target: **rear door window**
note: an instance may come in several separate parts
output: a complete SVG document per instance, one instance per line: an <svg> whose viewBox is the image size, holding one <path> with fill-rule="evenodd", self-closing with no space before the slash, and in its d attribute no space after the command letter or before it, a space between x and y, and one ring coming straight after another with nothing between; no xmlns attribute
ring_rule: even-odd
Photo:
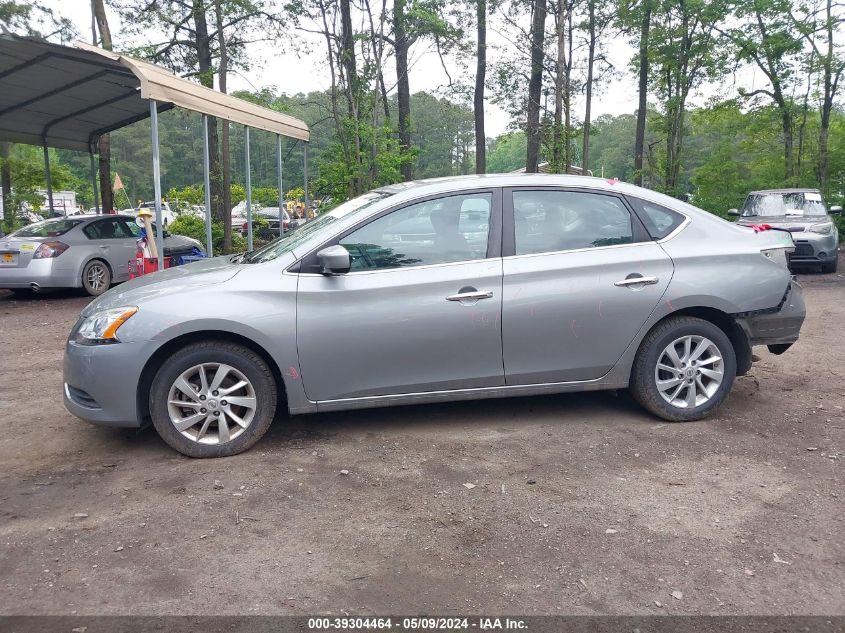
<svg viewBox="0 0 845 633"><path fill-rule="evenodd" d="M98 220L84 227L83 231L88 238L96 240L113 239L123 239L133 237L124 224L119 218L113 217L105 219Z"/></svg>
<svg viewBox="0 0 845 633"><path fill-rule="evenodd" d="M631 243L635 241L631 214L618 197L582 191L528 190L515 190L513 194L515 255L550 253Z"/></svg>

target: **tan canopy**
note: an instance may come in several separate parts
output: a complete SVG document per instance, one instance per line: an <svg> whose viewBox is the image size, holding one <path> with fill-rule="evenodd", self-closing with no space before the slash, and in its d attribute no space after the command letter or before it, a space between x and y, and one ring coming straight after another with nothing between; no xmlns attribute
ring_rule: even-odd
<svg viewBox="0 0 845 633"><path fill-rule="evenodd" d="M0 140L87 151L101 135L150 116L149 100L160 102L159 111L179 107L303 141L309 141L309 128L303 121L199 85L179 77L159 66L78 42L73 47L54 44L38 39L2 34L0 38Z"/></svg>

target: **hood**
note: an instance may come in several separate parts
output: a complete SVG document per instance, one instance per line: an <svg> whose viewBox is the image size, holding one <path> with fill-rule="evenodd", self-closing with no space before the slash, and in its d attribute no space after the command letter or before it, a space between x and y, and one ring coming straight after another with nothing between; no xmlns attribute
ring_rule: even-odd
<svg viewBox="0 0 845 633"><path fill-rule="evenodd" d="M151 298L169 294L181 294L196 288L225 282L237 275L242 269L241 265L232 263L229 256L220 256L172 268L142 276L119 285L108 291L87 306L81 315L85 316L97 310L129 305L138 305Z"/></svg>

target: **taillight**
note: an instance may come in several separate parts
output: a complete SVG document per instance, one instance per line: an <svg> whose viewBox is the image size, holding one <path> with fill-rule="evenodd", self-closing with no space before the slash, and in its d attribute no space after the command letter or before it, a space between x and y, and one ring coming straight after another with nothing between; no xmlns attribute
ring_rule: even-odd
<svg viewBox="0 0 845 633"><path fill-rule="evenodd" d="M59 241L48 241L40 244L33 254L33 259L39 259L54 258L59 256L69 248L69 245Z"/></svg>
<svg viewBox="0 0 845 633"><path fill-rule="evenodd" d="M283 228L286 232L289 228L289 223L286 219L283 223Z"/></svg>
<svg viewBox="0 0 845 633"><path fill-rule="evenodd" d="M246 222L244 222L242 226L242 231L247 231L248 229L248 223Z"/></svg>

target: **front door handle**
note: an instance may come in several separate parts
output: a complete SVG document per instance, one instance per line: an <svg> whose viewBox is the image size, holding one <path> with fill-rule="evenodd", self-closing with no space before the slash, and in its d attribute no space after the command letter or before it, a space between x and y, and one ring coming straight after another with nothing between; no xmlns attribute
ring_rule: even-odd
<svg viewBox="0 0 845 633"><path fill-rule="evenodd" d="M494 293L491 291L481 291L473 290L471 291L463 291L453 295L446 297L446 301L475 301L483 299L492 298Z"/></svg>
<svg viewBox="0 0 845 633"><path fill-rule="evenodd" d="M659 283L659 278L655 277L646 277L637 275L639 276L630 276L623 280L614 282L614 285L618 287L624 287L641 284L644 285L651 285Z"/></svg>

